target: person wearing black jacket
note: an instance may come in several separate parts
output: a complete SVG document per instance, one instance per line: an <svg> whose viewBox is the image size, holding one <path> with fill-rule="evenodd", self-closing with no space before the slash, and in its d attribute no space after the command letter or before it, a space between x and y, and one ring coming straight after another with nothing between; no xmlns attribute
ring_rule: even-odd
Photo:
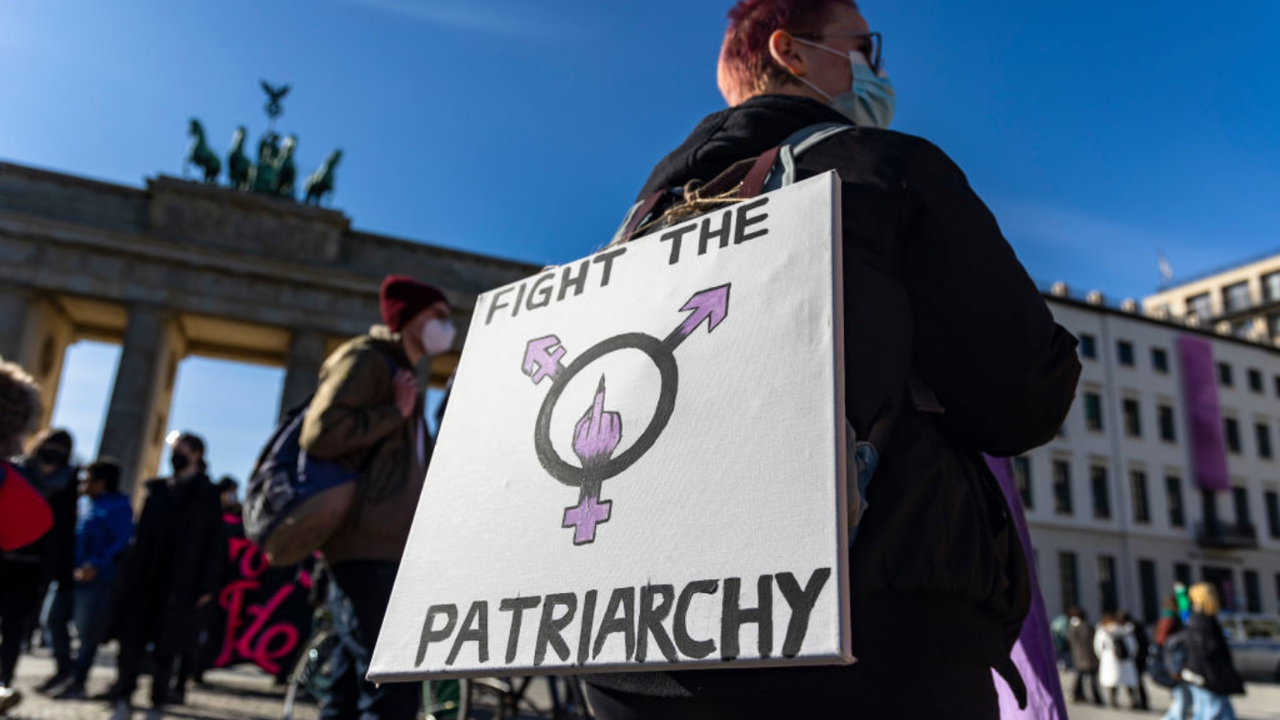
<svg viewBox="0 0 1280 720"><path fill-rule="evenodd" d="M1197 583L1188 590L1193 610L1186 628L1187 659L1181 677L1190 684L1194 708L1194 717L1198 720L1234 720L1235 714L1228 696L1245 694L1243 682L1234 666L1230 649L1216 617L1221 605L1214 587L1207 583Z"/></svg>
<svg viewBox="0 0 1280 720"><path fill-rule="evenodd" d="M154 670L151 697L152 708L161 709L169 701L170 685L175 658L196 651L201 623L199 611L216 600L228 554L219 490L208 478L204 458L204 440L190 433L182 433L171 446L173 476L146 482L146 497L132 543L120 564L113 625L120 644L117 684L101 698L116 703L115 719L128 717L147 645L153 643Z"/></svg>
<svg viewBox="0 0 1280 720"><path fill-rule="evenodd" d="M1051 440L1070 408L1080 370L1073 337L1053 321L1049 308L959 168L938 148L919 138L882 129L892 114L892 91L883 75L876 39L849 0L743 0L731 12L718 72L722 93L733 107L710 115L655 168L639 196L714 178L731 165L775 148L794 132L819 123L857 124L813 147L797 160L797 180L835 169L842 180L844 322L859 338L846 357L846 414L859 438L875 437L874 428L894 425L878 449L880 462L867 490L868 507L850 554L853 666L587 675L592 703L600 718L758 717L760 697L786 697L787 713L802 718L835 707L848 707L851 717L996 718L999 713L993 667L1025 698L1025 688L1009 657L1031 602L1027 568L1010 513L981 454L1016 455Z"/></svg>
<svg viewBox="0 0 1280 720"><path fill-rule="evenodd" d="M19 471L44 497L53 512L54 525L50 532L27 546L0 554L0 686L10 686L14 677L21 643L38 620L42 601L51 582L57 581L59 593L72 591L75 586L72 578L77 500L77 469L69 463L74 446L71 434L63 429L49 429L38 435L32 453L18 465ZM58 682L69 676L70 659L58 652ZM69 647L54 649L65 650L69 656Z"/></svg>

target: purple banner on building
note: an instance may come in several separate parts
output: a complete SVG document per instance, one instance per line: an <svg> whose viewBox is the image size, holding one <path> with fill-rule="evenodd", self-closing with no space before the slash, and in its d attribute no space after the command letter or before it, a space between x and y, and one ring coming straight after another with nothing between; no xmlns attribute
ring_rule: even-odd
<svg viewBox="0 0 1280 720"><path fill-rule="evenodd" d="M1184 404L1187 416L1192 460L1196 483L1204 490L1225 491L1231 489L1225 446L1223 426L1218 397L1216 371L1212 345L1207 339L1190 336L1182 336L1178 338Z"/></svg>

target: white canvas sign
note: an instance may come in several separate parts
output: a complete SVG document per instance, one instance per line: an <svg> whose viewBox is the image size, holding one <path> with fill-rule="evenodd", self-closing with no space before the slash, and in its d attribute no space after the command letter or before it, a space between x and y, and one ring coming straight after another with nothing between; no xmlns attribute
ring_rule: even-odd
<svg viewBox="0 0 1280 720"><path fill-rule="evenodd" d="M845 551L843 349L840 312L838 178L828 173L480 295L437 446L368 676L378 682L442 677L790 664L850 663Z"/></svg>

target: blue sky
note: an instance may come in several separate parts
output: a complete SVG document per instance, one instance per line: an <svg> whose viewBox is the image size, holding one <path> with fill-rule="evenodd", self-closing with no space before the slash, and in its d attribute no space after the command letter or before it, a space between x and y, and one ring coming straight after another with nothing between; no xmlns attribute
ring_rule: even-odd
<svg viewBox="0 0 1280 720"><path fill-rule="evenodd" d="M545 264L583 255L607 238L655 161L680 141L700 117L723 106L714 84L714 66L728 1L651 0L645 3L383 0L168 2L5 2L0 22L0 159L135 185L158 173L180 174L187 117L200 117L220 152L239 123L256 139L265 127L259 78L294 85L278 129L299 134L299 170L309 173L334 146L344 148L335 202L359 228ZM1157 252L1164 251L1177 275L1187 275L1280 247L1280 133L1280 68L1273 51L1280 2L1244 0L1218 6L1187 2L866 1L860 4L871 25L884 33L887 67L899 94L894 129L927 137L951 154L992 209L1032 276L1121 297L1149 294L1157 282ZM242 475L275 410L279 371L196 359L183 364L173 418L205 432L227 471ZM115 362L112 348L82 344L72 350L59 415L92 445L98 433L84 420L102 409L106 395L90 382ZM242 388L243 405L232 408L219 401L211 383Z"/></svg>

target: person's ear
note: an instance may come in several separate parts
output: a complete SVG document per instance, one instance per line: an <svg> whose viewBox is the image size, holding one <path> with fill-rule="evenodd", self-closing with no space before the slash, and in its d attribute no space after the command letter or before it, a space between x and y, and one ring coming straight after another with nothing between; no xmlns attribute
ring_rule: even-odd
<svg viewBox="0 0 1280 720"><path fill-rule="evenodd" d="M807 73L807 65L804 58L797 52L793 37L788 31L779 29L772 32L768 40L768 48L773 61L795 77L804 77Z"/></svg>

